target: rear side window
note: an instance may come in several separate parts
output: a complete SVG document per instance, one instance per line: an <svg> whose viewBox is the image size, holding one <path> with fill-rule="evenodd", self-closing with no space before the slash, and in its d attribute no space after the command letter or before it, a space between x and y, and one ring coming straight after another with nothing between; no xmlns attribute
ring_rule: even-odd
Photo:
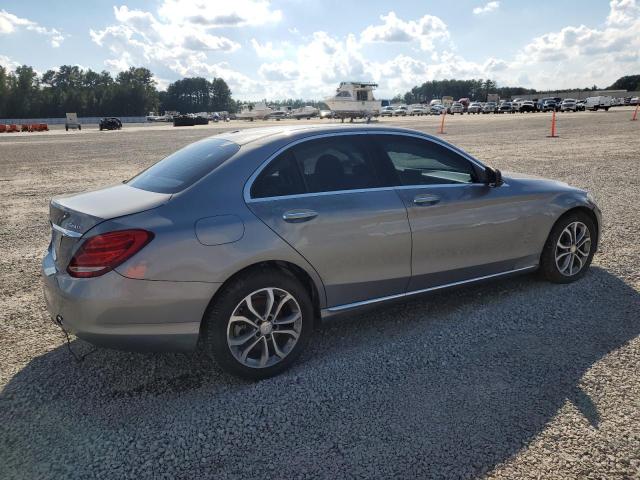
<svg viewBox="0 0 640 480"><path fill-rule="evenodd" d="M475 173L471 164L468 160L450 149L431 141L410 137L394 135L380 135L378 139L379 144L390 160L402 185L420 185L470 183L474 182Z"/></svg>
<svg viewBox="0 0 640 480"><path fill-rule="evenodd" d="M359 136L336 136L315 140L308 141L295 146L291 150L299 168L308 192L326 192L344 190L371 188L382 186L379 176L373 161L367 153Z"/></svg>
<svg viewBox="0 0 640 480"><path fill-rule="evenodd" d="M139 174L126 183L129 185L144 190L160 193L177 193L187 188L222 164L241 149L236 143L218 138L210 138L192 144L170 155Z"/></svg>
<svg viewBox="0 0 640 480"><path fill-rule="evenodd" d="M251 198L262 198L292 195L305 193L305 187L300 173L293 157L290 151L286 151L273 160L269 164L260 174L251 187Z"/></svg>

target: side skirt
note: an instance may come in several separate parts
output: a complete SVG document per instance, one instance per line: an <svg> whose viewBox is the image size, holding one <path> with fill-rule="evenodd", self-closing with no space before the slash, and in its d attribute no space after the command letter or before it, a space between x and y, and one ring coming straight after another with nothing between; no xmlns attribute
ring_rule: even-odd
<svg viewBox="0 0 640 480"><path fill-rule="evenodd" d="M474 278L445 284L418 290L377 298L346 304L326 308L321 310L321 318L327 318L337 314L374 304L403 298L466 284L477 282L494 278L521 273L538 269L538 264L489 275Z"/></svg>

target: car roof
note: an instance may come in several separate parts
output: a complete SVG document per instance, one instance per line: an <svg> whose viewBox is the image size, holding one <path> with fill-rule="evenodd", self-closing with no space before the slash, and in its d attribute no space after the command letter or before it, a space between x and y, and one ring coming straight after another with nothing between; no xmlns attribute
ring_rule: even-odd
<svg viewBox="0 0 640 480"><path fill-rule="evenodd" d="M316 124L300 126L295 125L283 126L276 126L252 128L243 129L220 133L210 138L219 138L231 141L241 146L252 144L261 144L286 138L293 140L310 136L342 132L360 132L364 130L371 131L390 131L414 134L428 137L429 135L419 131L408 129L378 125L366 124L355 125L349 124Z"/></svg>

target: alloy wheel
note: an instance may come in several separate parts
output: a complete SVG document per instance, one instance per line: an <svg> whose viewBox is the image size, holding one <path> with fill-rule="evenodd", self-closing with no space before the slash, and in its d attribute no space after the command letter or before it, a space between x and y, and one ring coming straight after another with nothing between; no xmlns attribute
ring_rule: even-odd
<svg viewBox="0 0 640 480"><path fill-rule="evenodd" d="M300 307L293 295L283 289L275 288L263 288L248 295L236 306L229 320L227 328L227 343L235 359L243 365L253 368L263 368L272 366L283 360L293 349L297 343L302 331L302 315Z"/></svg>
<svg viewBox="0 0 640 480"><path fill-rule="evenodd" d="M566 226L558 238L555 251L555 261L558 271L565 276L572 276L578 274L586 263L589 257L591 249L591 239L588 227L583 222L575 221Z"/></svg>

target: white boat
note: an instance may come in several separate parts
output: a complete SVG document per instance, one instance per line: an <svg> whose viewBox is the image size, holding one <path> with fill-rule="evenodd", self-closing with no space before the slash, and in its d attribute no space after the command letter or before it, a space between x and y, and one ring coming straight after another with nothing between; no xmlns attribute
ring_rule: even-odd
<svg viewBox="0 0 640 480"><path fill-rule="evenodd" d="M319 110L312 106L305 106L300 108L292 110L289 115L291 118L300 119L304 118L309 119L315 117L319 115Z"/></svg>
<svg viewBox="0 0 640 480"><path fill-rule="evenodd" d="M374 83L366 82L341 82L334 96L326 98L325 102L334 113L336 117L343 118L349 118L370 117L379 114L381 109L381 101L374 98L373 91L378 85Z"/></svg>
<svg viewBox="0 0 640 480"><path fill-rule="evenodd" d="M258 119L265 119L269 117L274 111L274 110L267 106L263 103L258 103L254 104L247 104L243 105L240 112L236 114L236 118L239 119L249 120L252 121Z"/></svg>

